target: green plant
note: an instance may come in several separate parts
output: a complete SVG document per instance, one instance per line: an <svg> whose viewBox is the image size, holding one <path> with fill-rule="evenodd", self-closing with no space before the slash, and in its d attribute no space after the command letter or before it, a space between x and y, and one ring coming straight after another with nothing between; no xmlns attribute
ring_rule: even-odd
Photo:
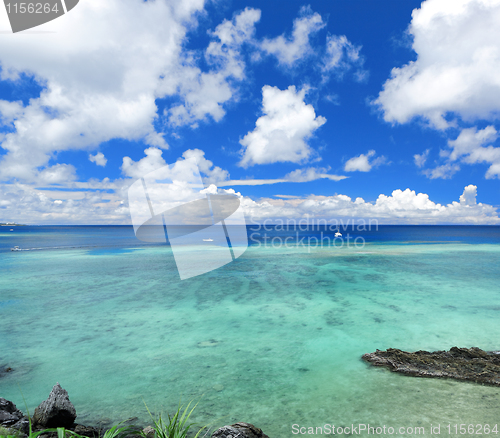
<svg viewBox="0 0 500 438"><path fill-rule="evenodd" d="M15 431L15 432L13 435L11 429L8 429L4 427L0 426L0 438L16 438L19 436L19 432Z"/></svg>
<svg viewBox="0 0 500 438"><path fill-rule="evenodd" d="M144 403L148 412L152 419L154 425L153 428L154 429L156 438L186 438L190 428L197 425L194 423L188 423L190 417L199 402L194 405L189 411L189 409L193 401L191 400L183 410L183 406L180 400L177 410L172 416L167 413L168 418L168 422L164 421L162 416L160 413L157 419L153 416L145 402ZM203 425L193 438L198 438L202 432L202 431L208 427Z"/></svg>
<svg viewBox="0 0 500 438"><path fill-rule="evenodd" d="M124 423L122 422L121 422L111 428L111 429L107 430L101 438L116 438L127 433L134 434L138 434L138 432L133 431L131 427L127 426L119 428L119 426Z"/></svg>

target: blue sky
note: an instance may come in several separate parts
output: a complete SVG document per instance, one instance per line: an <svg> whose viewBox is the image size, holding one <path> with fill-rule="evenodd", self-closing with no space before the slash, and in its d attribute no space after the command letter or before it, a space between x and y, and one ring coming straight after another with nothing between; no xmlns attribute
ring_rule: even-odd
<svg viewBox="0 0 500 438"><path fill-rule="evenodd" d="M197 160L206 185L237 193L247 214L259 219L318 217L376 218L382 223L499 223L500 131L500 0L397 0L265 1L81 0L77 7L60 18L30 30L10 35L6 11L1 9L0 82L0 222L47 223L130 223L126 191L135 179L154 169L191 157Z"/></svg>

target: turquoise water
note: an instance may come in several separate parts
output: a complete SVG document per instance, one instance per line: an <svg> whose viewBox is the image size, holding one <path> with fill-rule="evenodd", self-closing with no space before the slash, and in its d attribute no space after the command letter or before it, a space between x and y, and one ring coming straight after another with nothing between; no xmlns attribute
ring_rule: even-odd
<svg viewBox="0 0 500 438"><path fill-rule="evenodd" d="M194 418L204 424L215 420L214 427L243 420L260 426L271 438L294 436L291 425L308 426L366 424L393 427L423 426L430 435L430 425L500 423L500 388L446 380L411 378L368 366L360 360L361 354L391 347L407 350L441 350L456 346L499 350L500 331L499 244L476 244L452 243L412 244L373 242L361 248L250 247L244 255L229 265L204 275L180 282L169 246L119 246L0 253L0 365L12 366L15 371L0 378L0 395L23 407L20 387L31 411L45 398L57 381L68 391L82 424L104 424L134 417L146 424L148 417L143 401L154 411L175 409L181 395L184 401L202 397Z"/></svg>

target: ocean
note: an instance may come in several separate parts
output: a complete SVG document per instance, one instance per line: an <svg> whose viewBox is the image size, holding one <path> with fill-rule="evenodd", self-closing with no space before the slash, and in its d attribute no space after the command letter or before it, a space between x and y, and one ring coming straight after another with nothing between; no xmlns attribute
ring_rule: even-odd
<svg viewBox="0 0 500 438"><path fill-rule="evenodd" d="M409 226L341 227L342 239L335 240L332 226L279 227L248 226L250 246L242 256L215 271L180 281L170 245L139 242L129 226L31 226L0 227L0 365L14 370L0 376L0 395L25 410L21 391L31 412L46 398L56 381L68 391L82 425L109 425L135 416L138 424L148 423L146 404L152 412L172 412L181 401L199 400L193 419L202 424L212 423L212 429L239 421L254 423L272 438L300 436L312 426L315 433L362 424L399 431L402 426L406 436L421 436L414 428L424 428L426 436L438 425L443 436L463 436L454 425L494 425L500 422L500 388L450 380L407 377L367 365L360 359L364 353L393 348L414 351L476 346L486 350L500 350L500 226ZM9 250L18 245L23 251Z"/></svg>

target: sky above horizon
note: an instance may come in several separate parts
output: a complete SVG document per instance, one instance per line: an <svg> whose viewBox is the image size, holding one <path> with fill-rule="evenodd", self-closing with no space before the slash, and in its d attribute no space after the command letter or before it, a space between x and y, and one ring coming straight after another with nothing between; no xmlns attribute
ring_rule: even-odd
<svg viewBox="0 0 500 438"><path fill-rule="evenodd" d="M500 224L500 72L500 0L334 0L328 1L132 0L80 0L77 6L59 19L12 35L5 8L0 8L0 221L33 224L130 224L127 190L136 179L165 165L196 159L205 185L213 193L236 193L247 216L257 221L306 218L347 219L377 219L380 223L405 224Z"/></svg>

